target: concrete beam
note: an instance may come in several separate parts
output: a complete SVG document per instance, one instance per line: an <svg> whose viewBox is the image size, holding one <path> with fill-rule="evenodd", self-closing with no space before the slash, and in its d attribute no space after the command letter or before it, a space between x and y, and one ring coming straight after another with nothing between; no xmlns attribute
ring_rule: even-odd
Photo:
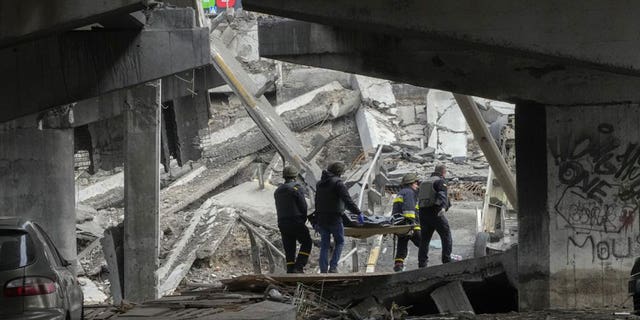
<svg viewBox="0 0 640 320"><path fill-rule="evenodd" d="M95 2L90 2L82 0L54 0L50 1L30 0L15 1L11 0L0 0L0 48L16 43L46 36L87 25L116 16L125 15L132 12L143 9L152 1L146 0L114 0Z"/></svg>
<svg viewBox="0 0 640 320"><path fill-rule="evenodd" d="M124 170L125 186L124 255L124 299L134 302L141 302L158 298L158 277L156 272L159 266L159 201L160 183L158 167L160 160L160 107L161 88L160 80L129 90L127 94L127 102L129 106L125 114L125 166Z"/></svg>
<svg viewBox="0 0 640 320"><path fill-rule="evenodd" d="M422 38L414 38L326 26L291 20L277 20L273 22L261 22L259 26L260 56L301 64L388 79L420 86L504 101L529 103L534 102L559 105L589 104L616 101L636 101L639 96L635 90L640 84L640 79L634 76L604 71L591 65L573 65L537 56L516 55L508 51L488 51L479 46Z"/></svg>
<svg viewBox="0 0 640 320"><path fill-rule="evenodd" d="M3 98L0 104L0 122L41 111L51 107L78 101L160 78L202 66L210 63L208 30L200 28L181 29L149 30L139 32L125 31L78 31L31 42L0 50L0 72L5 80L0 83L0 94Z"/></svg>
<svg viewBox="0 0 640 320"><path fill-rule="evenodd" d="M91 98L80 101L71 105L67 105L46 110L39 118L43 120L43 127L51 129L70 128L78 127L103 120L112 118L121 115L123 110L123 102L126 98L126 90L119 90ZM178 99L195 96L199 98L207 95L207 90L217 87L225 83L224 81L215 70L212 65L179 73L174 75L162 78L162 103Z"/></svg>
<svg viewBox="0 0 640 320"><path fill-rule="evenodd" d="M370 30L391 35L415 36L423 38L445 40L449 42L470 44L475 47L493 51L506 51L521 56L539 56L548 61L553 60L572 65L591 65L597 68L636 75L640 75L640 62L635 53L640 45L635 30L640 29L640 23L634 14L640 10L640 3L630 0L613 2L605 0L582 2L560 2L548 0L534 2L502 0L480 2L472 0L445 2L434 0L408 0L395 5L383 0L362 1L340 0L335 1L313 0L292 1L272 0L247 0L242 2L245 9L302 20L362 30ZM606 28L594 22L603 17L615 17L615 23L607 24Z"/></svg>

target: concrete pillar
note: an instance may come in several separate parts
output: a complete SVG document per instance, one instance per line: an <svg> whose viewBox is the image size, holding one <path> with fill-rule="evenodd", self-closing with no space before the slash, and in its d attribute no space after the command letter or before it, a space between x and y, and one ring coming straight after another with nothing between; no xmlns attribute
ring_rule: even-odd
<svg viewBox="0 0 640 320"><path fill-rule="evenodd" d="M519 145L517 158L518 184L520 199L520 240L519 249L520 305L522 309L604 307L618 305L627 299L627 283L634 259L640 252L640 219L638 215L640 195L640 129L637 125L640 121L640 110L636 104L614 104L575 107L535 106L518 106L516 113L517 141Z"/></svg>
<svg viewBox="0 0 640 320"><path fill-rule="evenodd" d="M200 129L207 128L208 122L208 114L209 102L207 93L195 96L187 96L174 100L173 104L175 116L175 126L177 138L177 151L180 165L189 160L197 161L201 156L201 152L199 145L198 133Z"/></svg>
<svg viewBox="0 0 640 320"><path fill-rule="evenodd" d="M156 81L128 90L125 108L125 210L124 233L124 299L134 302L138 302L158 298L158 279L156 273L159 266L159 194L160 132L160 102L161 92L160 81Z"/></svg>
<svg viewBox="0 0 640 320"><path fill-rule="evenodd" d="M519 229L518 250L519 306L521 310L536 310L547 309L549 305L549 215L547 209L546 125L545 107L541 106L518 104L516 108L516 150L517 190L519 206L518 217Z"/></svg>
<svg viewBox="0 0 640 320"><path fill-rule="evenodd" d="M74 153L74 142L73 129L55 130L38 130L35 116L27 119L0 124L0 216L17 216L37 222L49 235L64 258L75 264L77 253L75 231L75 193L73 157Z"/></svg>

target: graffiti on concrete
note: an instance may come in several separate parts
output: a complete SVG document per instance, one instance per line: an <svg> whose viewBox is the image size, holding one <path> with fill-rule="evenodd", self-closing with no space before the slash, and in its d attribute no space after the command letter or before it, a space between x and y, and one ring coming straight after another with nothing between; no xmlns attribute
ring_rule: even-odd
<svg viewBox="0 0 640 320"><path fill-rule="evenodd" d="M633 240L632 237L626 237L622 239L603 239L597 242L592 235L588 235L583 239L579 240L574 236L569 236L567 243L567 258L571 256L572 249L579 248L591 253L591 261L595 262L596 260L605 261L613 258L620 259L631 257L632 253L632 246L640 244L640 238L636 237ZM566 262L569 263L569 258Z"/></svg>
<svg viewBox="0 0 640 320"><path fill-rule="evenodd" d="M615 132L613 125L606 123L600 123L591 134L578 137L560 137L549 141L549 147L557 169L556 190L558 196L553 208L558 217L557 224L558 228L573 231L567 235L567 252L568 264L570 253L579 248L583 257L590 256L592 262L627 258L632 256L634 246L640 245L640 237L634 234L634 223L640 223L638 216L640 200L640 143L621 143L621 134Z"/></svg>
<svg viewBox="0 0 640 320"><path fill-rule="evenodd" d="M616 136L612 125L604 123L597 127L597 134L578 139L562 150L554 149L552 143L551 148L558 170L558 178L561 194L553 209L565 220L567 227L572 228L578 232L588 233L592 231L617 234L628 231L636 219L640 197L640 144L635 143L621 144Z"/></svg>

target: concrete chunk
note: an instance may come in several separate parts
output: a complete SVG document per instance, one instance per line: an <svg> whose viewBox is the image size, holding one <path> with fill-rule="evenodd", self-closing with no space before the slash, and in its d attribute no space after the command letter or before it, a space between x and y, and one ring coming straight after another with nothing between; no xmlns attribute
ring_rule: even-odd
<svg viewBox="0 0 640 320"><path fill-rule="evenodd" d="M381 144L389 145L397 141L397 138L395 134L389 126L384 123L389 121L385 116L378 112L371 109L367 109L361 108L356 114L356 122L363 149L366 152L372 152Z"/></svg>
<svg viewBox="0 0 640 320"><path fill-rule="evenodd" d="M396 99L393 92L391 84L388 80L379 79L360 75L354 75L352 79L352 85L353 89L360 90L363 102L364 102L371 106L381 108L388 108L396 104Z"/></svg>
<svg viewBox="0 0 640 320"><path fill-rule="evenodd" d="M439 312L443 314L458 313L469 313L474 314L473 308L464 290L460 281L455 281L434 290L430 295L435 302Z"/></svg>
<svg viewBox="0 0 640 320"><path fill-rule="evenodd" d="M447 154L457 158L465 158L467 154L467 126L465 118L451 93L437 90L430 90L427 96L427 110L428 122L431 128L433 128L429 138L428 145L436 149L436 154Z"/></svg>

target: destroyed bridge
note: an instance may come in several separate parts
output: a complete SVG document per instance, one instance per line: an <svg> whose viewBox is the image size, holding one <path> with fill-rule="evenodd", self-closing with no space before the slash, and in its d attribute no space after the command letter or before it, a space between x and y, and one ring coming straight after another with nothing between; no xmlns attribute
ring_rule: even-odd
<svg viewBox="0 0 640 320"><path fill-rule="evenodd" d="M215 235L232 232L222 218L241 222L249 230L274 228L257 217L244 216L209 199L211 192L256 162L260 181L284 162L299 166L311 193L322 169L317 158L347 154L355 142L361 163L355 191L362 205L384 199L387 176L381 173L385 137L371 121L388 124L404 116L407 109L398 109L393 117L358 107L367 103L386 112L396 103L364 95L368 89L373 97L381 87L372 77L429 89L453 92L445 99L458 105L464 120L459 131L448 128L441 136L460 134L469 126L511 208L517 212L517 245L505 252L421 270L336 279L350 284L333 288L327 297L339 304L360 303L364 313L369 305L399 301L414 303L415 294L428 292L438 304L446 304L446 295L460 293L460 284L500 279L514 290L514 309L531 310L615 306L625 301L629 273L640 250L639 186L640 147L640 62L637 58L640 2L629 1L554 2L404 0L400 1L243 0L243 9L258 17L255 31L237 32L246 12L206 13L201 1L103 0L0 1L0 181L0 215L21 217L39 222L52 237L61 254L75 266L98 246L113 253L104 257L109 263L112 300L138 302L153 300L174 292L194 263L223 242ZM486 113L473 96L515 104L515 178L488 129ZM81 207L90 202L97 209L95 195L105 193L102 188L118 189L121 195L107 201L121 204L123 225L86 238L77 236L93 232L75 229ZM351 124L334 121L348 116L356 121L359 138L317 134L309 147L304 134L309 127L331 121L336 132L346 132ZM412 155L400 153L405 160L422 163L434 153L420 137L399 146L417 151ZM124 167L96 188L78 188L79 181L93 181L83 171L94 173ZM200 178L198 186L164 183L167 172ZM327 75L328 69L359 76L339 77L303 92L300 88ZM268 243L269 257L277 257L281 250L256 230L250 232L251 241ZM226 284L245 290L264 281L250 276ZM297 81L295 72L282 67L293 64L315 67ZM393 125L415 125L423 111L410 107L411 118ZM354 243L349 256L357 264L358 246ZM332 143L340 151L331 153L321 150ZM222 95L225 101L218 110L213 105ZM258 72L271 62L274 72ZM201 165L204 158L221 166ZM297 107L315 105L303 114ZM176 215L189 207L190 216ZM309 281L323 280L312 274Z"/></svg>

